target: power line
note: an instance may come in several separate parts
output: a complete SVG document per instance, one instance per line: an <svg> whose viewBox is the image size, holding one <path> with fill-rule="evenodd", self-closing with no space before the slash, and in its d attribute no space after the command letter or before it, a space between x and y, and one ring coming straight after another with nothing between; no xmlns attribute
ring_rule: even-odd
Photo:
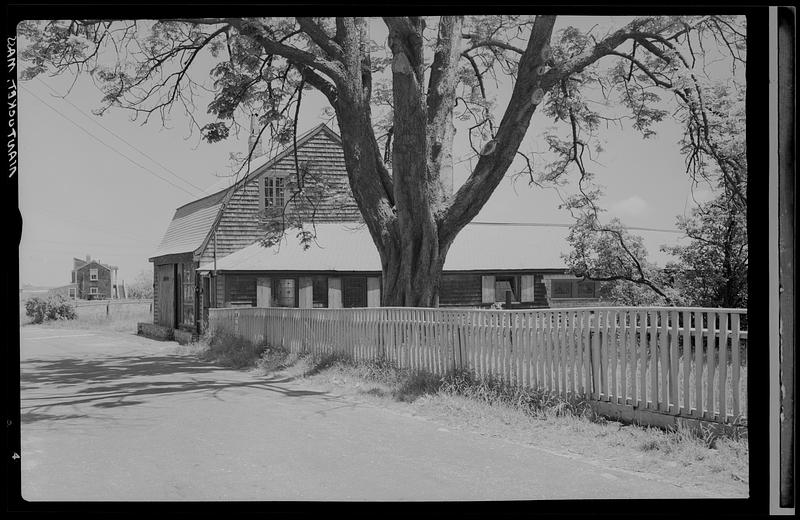
<svg viewBox="0 0 800 520"><path fill-rule="evenodd" d="M524 222L523 223L517 222L484 222L474 221L469 224L482 225L499 225L510 226L533 227L557 227L568 228L572 226L572 224L562 223L546 223ZM624 226L629 230L649 231L682 234L683 232L679 230L669 229L664 229L630 226Z"/></svg>
<svg viewBox="0 0 800 520"><path fill-rule="evenodd" d="M39 76L37 80L53 92L58 97L72 106L86 117L90 121L104 129L135 150L141 155L174 176L200 191L205 193L205 190L189 181L154 159L119 135L112 130L108 128L94 118L90 116L84 111L65 97L60 96L56 90L48 84L43 81Z"/></svg>
<svg viewBox="0 0 800 520"><path fill-rule="evenodd" d="M22 88L37 99L42 103L54 111L73 125L77 127L87 135L104 146L110 149L127 160L158 178L178 189L194 197L197 196L181 186L176 184L156 173L132 159L112 146L106 143L79 124L42 99L28 88L23 85L20 85Z"/></svg>
<svg viewBox="0 0 800 520"><path fill-rule="evenodd" d="M35 214L40 212L47 214L60 220L71 222L76 225L106 234L117 236L125 236L141 243L152 239L143 236L124 231L118 228L109 229L97 226L96 222L85 219L78 218L73 214L69 216L65 216L62 214L56 214L45 209L37 208L36 210L26 211L21 211L23 222L23 236L25 231L25 212L29 215Z"/></svg>

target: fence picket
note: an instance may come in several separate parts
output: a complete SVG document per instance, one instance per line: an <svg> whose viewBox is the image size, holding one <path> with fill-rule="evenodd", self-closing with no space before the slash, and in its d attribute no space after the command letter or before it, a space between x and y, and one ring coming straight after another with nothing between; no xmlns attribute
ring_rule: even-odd
<svg viewBox="0 0 800 520"><path fill-rule="evenodd" d="M708 311L707 316L708 320L706 334L707 342L706 357L707 373L708 371L706 389L707 391L706 418L711 419L715 418L714 385L714 378L716 359L715 360L716 340L716 313Z"/></svg>
<svg viewBox="0 0 800 520"><path fill-rule="evenodd" d="M662 411L668 411L669 407L669 379L670 367L668 333L668 313L665 311L660 311L661 328L660 333L661 335L659 343L660 357L661 388L660 397L656 396L659 400L658 409Z"/></svg>
<svg viewBox="0 0 800 520"><path fill-rule="evenodd" d="M727 384L727 351L728 329L728 313L719 313L719 359L718 382L719 406L719 416L721 421L724 422L727 420L727 392L726 388Z"/></svg>
<svg viewBox="0 0 800 520"><path fill-rule="evenodd" d="M740 374L741 370L740 361L740 323L738 314L731 314L731 328L732 336L731 340L732 358L731 364L732 366L732 390L733 422L738 421L740 414Z"/></svg>
<svg viewBox="0 0 800 520"><path fill-rule="evenodd" d="M482 310L395 308L323 309L257 308L213 309L209 310L208 331L229 330L260 344L281 346L294 353L309 352L315 354L342 352L358 362L380 359L392 360L397 366L442 375L458 369L470 370L478 377L500 381L510 385L536 387L560 395L579 394L595 400L646 407L656 411L719 422L739 421L746 410L741 352L748 333L741 330L740 310L687 308L600 308L528 310Z"/></svg>

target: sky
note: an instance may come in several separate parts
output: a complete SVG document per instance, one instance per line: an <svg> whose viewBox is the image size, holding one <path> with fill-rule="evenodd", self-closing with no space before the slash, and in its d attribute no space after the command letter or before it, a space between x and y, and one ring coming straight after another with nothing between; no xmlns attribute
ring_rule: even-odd
<svg viewBox="0 0 800 520"><path fill-rule="evenodd" d="M109 110L101 117L91 114L100 104L101 94L87 77L79 77L70 90L74 77L44 77L19 83L19 205L23 220L23 232L19 250L21 284L53 286L68 284L73 257L91 257L119 267L119 278L129 283L141 272L153 270L148 258L153 254L177 207L226 186L232 169L230 154L247 151L247 131L222 142L211 144L201 142L196 131L191 136L182 109L175 109L166 128L157 118L145 125L130 120L127 111ZM646 141L629 129L611 128L604 132L604 151L593 168L606 193L601 202L611 216L619 217L627 226L675 230L676 216L684 214L691 205L690 183L684 171L684 160L678 149L680 130L668 119L655 128L659 136ZM560 200L553 191L528 186L524 179L514 182L509 174L474 221L495 222L571 223L570 214L557 208ZM304 94L304 107L298 124L300 133L322 122L323 97L317 93ZM548 125L547 118L537 111L524 147L536 149L536 133ZM456 188L467 178L469 161L455 165L454 180ZM201 104L195 114L201 124L212 121ZM703 198L703 191L695 190L695 197Z"/></svg>

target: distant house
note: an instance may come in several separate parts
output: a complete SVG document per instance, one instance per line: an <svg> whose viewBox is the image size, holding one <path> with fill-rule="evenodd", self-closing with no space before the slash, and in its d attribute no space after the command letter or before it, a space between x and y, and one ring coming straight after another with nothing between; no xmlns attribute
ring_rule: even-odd
<svg viewBox="0 0 800 520"><path fill-rule="evenodd" d="M71 283L58 289L67 291L67 296L85 300L106 299L116 299L124 296L120 295L124 290L118 282L118 267L101 263L87 255L84 261L73 257L73 268L71 274Z"/></svg>
<svg viewBox="0 0 800 520"><path fill-rule="evenodd" d="M263 156L253 158L249 174L231 187L178 207L154 255L149 259L154 265L154 324L195 332L201 331L211 307L250 306L313 307L379 307L382 287L379 255L360 216L349 186L340 137L325 125L320 125L298 138L296 156L291 146L271 158ZM510 299L514 307L561 307L591 304L599 301L598 284L568 275L560 254L566 250L567 226L471 223L462 230L449 250L440 289L439 305L454 307L488 307ZM298 163L307 193L322 193L313 205L317 244L304 251L291 232L281 245L267 249L260 245L271 206L288 204L287 211L309 221L311 210L290 197L298 183ZM259 143L254 143L252 127L250 147L257 151ZM314 191L321 184L325 189Z"/></svg>

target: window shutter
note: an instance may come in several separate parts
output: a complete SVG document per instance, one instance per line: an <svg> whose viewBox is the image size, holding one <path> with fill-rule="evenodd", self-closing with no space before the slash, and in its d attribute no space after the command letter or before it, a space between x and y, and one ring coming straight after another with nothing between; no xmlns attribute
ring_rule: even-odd
<svg viewBox="0 0 800 520"><path fill-rule="evenodd" d="M535 285L535 275L521 275L521 302L533 302L535 299L534 289Z"/></svg>
<svg viewBox="0 0 800 520"><path fill-rule="evenodd" d="M299 277L299 308L313 308L313 282L311 277Z"/></svg>
<svg viewBox="0 0 800 520"><path fill-rule="evenodd" d="M495 303L495 276L482 276L482 303Z"/></svg>
<svg viewBox="0 0 800 520"><path fill-rule="evenodd" d="M328 278L328 308L342 308L342 278L332 278Z"/></svg>
<svg viewBox="0 0 800 520"><path fill-rule="evenodd" d="M257 280L257 307L271 307L272 299L272 283L271 278L259 277Z"/></svg>
<svg viewBox="0 0 800 520"><path fill-rule="evenodd" d="M380 307L380 277L367 277L367 307Z"/></svg>

